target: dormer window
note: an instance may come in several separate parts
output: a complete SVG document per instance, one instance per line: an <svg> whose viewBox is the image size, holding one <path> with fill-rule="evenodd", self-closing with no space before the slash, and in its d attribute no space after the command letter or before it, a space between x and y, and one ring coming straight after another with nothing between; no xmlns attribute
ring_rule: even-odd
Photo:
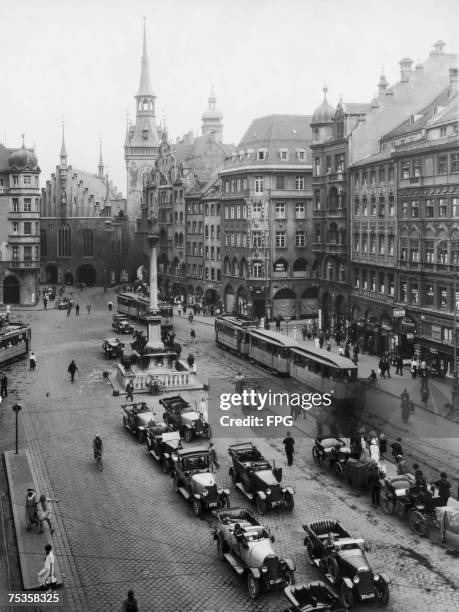
<svg viewBox="0 0 459 612"><path fill-rule="evenodd" d="M148 135L149 131L148 129L143 129L142 132L143 139L148 139Z"/></svg>
<svg viewBox="0 0 459 612"><path fill-rule="evenodd" d="M301 161L305 161L306 157L306 153L304 149L296 149L297 158Z"/></svg>
<svg viewBox="0 0 459 612"><path fill-rule="evenodd" d="M268 155L268 153L267 149L259 149L257 153L257 158L259 161L266 160Z"/></svg>
<svg viewBox="0 0 459 612"><path fill-rule="evenodd" d="M248 149L246 153L247 153L247 159L251 159L253 155L254 151L252 149Z"/></svg>
<svg viewBox="0 0 459 612"><path fill-rule="evenodd" d="M288 150L286 149L279 149L280 159L284 161L287 161L288 159Z"/></svg>

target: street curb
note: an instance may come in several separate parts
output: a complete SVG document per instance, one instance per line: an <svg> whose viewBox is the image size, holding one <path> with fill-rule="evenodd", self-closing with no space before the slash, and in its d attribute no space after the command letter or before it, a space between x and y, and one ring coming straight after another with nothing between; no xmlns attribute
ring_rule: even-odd
<svg viewBox="0 0 459 612"><path fill-rule="evenodd" d="M44 544L53 543L46 530L45 539L38 537L37 533L31 532L24 538L25 529L24 512L24 502L28 486L33 483L36 493L40 490L37 483L37 479L31 463L30 455L28 449L21 449L17 455L12 451L7 451L3 453L14 520L14 525L21 571L22 582L24 590L36 590L41 588L38 579L38 572L43 568ZM63 581L56 558L55 565L55 576L58 585L62 585Z"/></svg>

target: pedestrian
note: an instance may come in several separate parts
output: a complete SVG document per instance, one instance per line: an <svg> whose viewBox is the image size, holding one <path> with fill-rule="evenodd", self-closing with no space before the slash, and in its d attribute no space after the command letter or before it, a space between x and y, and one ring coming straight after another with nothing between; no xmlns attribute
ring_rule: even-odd
<svg viewBox="0 0 459 612"><path fill-rule="evenodd" d="M408 467L405 458L401 455L397 455L395 458L396 463L397 467L397 475L404 475L408 473L409 473Z"/></svg>
<svg viewBox="0 0 459 612"><path fill-rule="evenodd" d="M191 340L193 343L193 341L197 343L196 333L194 328L193 327L190 331Z"/></svg>
<svg viewBox="0 0 459 612"><path fill-rule="evenodd" d="M391 378L390 369L390 361L387 355L384 358L385 372L386 372L389 379Z"/></svg>
<svg viewBox="0 0 459 612"><path fill-rule="evenodd" d="M344 357L344 350L342 346L341 347L340 345L339 350L338 352L339 356Z"/></svg>
<svg viewBox="0 0 459 612"><path fill-rule="evenodd" d="M67 307L67 316L70 316L72 307L71 303L70 301Z"/></svg>
<svg viewBox="0 0 459 612"><path fill-rule="evenodd" d="M48 301L46 297L44 297L43 300L44 309L46 310L47 309L47 305Z"/></svg>
<svg viewBox="0 0 459 612"><path fill-rule="evenodd" d="M331 350L331 344L328 340L326 347L326 350L330 352Z"/></svg>
<svg viewBox="0 0 459 612"><path fill-rule="evenodd" d="M38 501L36 493L33 487L29 487L27 491L25 508L26 526L27 524L26 530L29 531L34 524L39 526L39 521L37 511L37 505Z"/></svg>
<svg viewBox="0 0 459 612"><path fill-rule="evenodd" d="M369 472L368 483L371 491L372 501L372 505L379 506L380 502L380 488L381 490L380 472L379 465L375 464L371 466Z"/></svg>
<svg viewBox="0 0 459 612"><path fill-rule="evenodd" d="M399 355L396 360L396 374L403 376L403 358Z"/></svg>
<svg viewBox="0 0 459 612"><path fill-rule="evenodd" d="M181 316L182 308L181 304L178 304L177 311L178 312L178 316Z"/></svg>
<svg viewBox="0 0 459 612"><path fill-rule="evenodd" d="M55 559L54 554L52 551L52 545L48 544L45 547L45 553L44 566L38 574L38 578L40 585L43 590L48 588L53 589L56 585L56 578L54 573L55 569Z"/></svg>
<svg viewBox="0 0 459 612"><path fill-rule="evenodd" d="M412 377L412 378L416 378L418 369L418 364L414 356L411 362L410 370Z"/></svg>
<svg viewBox="0 0 459 612"><path fill-rule="evenodd" d="M108 301L108 310L111 311L112 311L113 307L113 303L112 301Z"/></svg>
<svg viewBox="0 0 459 612"><path fill-rule="evenodd" d="M52 498L48 498L42 494L37 505L37 510L38 518L40 522L40 529L39 533L43 533L43 524L46 522L48 525L52 536L55 531L52 524L51 519L51 508L48 502L58 502L59 500Z"/></svg>
<svg viewBox="0 0 459 612"><path fill-rule="evenodd" d="M208 450L209 454L210 468L212 472L214 472L219 469L219 465L216 451L213 443L209 443L209 448Z"/></svg>
<svg viewBox="0 0 459 612"><path fill-rule="evenodd" d="M204 397L203 397L200 402L199 407L199 413L202 413L204 417L205 422L208 422L208 410L207 403Z"/></svg>
<svg viewBox="0 0 459 612"><path fill-rule="evenodd" d="M5 372L3 374L0 381L1 386L0 389L0 397L8 397L8 392L7 388L8 384L8 379Z"/></svg>
<svg viewBox="0 0 459 612"><path fill-rule="evenodd" d="M76 372L79 371L76 365L74 360L73 359L68 367L68 372L70 373L71 377L71 382L74 382L74 377Z"/></svg>
<svg viewBox="0 0 459 612"><path fill-rule="evenodd" d="M307 329L306 325L303 325L301 330L302 334L303 341L307 340L306 339Z"/></svg>
<svg viewBox="0 0 459 612"><path fill-rule="evenodd" d="M11 308L10 304L7 304L6 307L6 320L8 323L10 318L11 312Z"/></svg>
<svg viewBox="0 0 459 612"><path fill-rule="evenodd" d="M126 401L133 401L133 397L134 387L131 380L127 384L125 389L126 393Z"/></svg>
<svg viewBox="0 0 459 612"><path fill-rule="evenodd" d="M320 349L323 349L324 341L324 337L325 336L321 335L319 337L319 345Z"/></svg>
<svg viewBox="0 0 459 612"><path fill-rule="evenodd" d="M193 323L193 319L194 317L192 312L190 312L188 316L189 323L191 324Z"/></svg>
<svg viewBox="0 0 459 612"><path fill-rule="evenodd" d="M88 315L90 315L91 311L91 304L88 304L86 308L87 310Z"/></svg>
<svg viewBox="0 0 459 612"><path fill-rule="evenodd" d="M391 444L392 451L392 455L396 461L397 463L397 457L401 456L402 458L403 456L403 450L401 442L402 442L402 440L399 436L395 442Z"/></svg>
<svg viewBox="0 0 459 612"><path fill-rule="evenodd" d="M278 314L275 318L276 328L276 332L280 332L281 330L281 318Z"/></svg>
<svg viewBox="0 0 459 612"><path fill-rule="evenodd" d="M382 357L379 361L378 365L379 369L379 373L380 377L385 378L385 368L386 370L385 362L383 358Z"/></svg>
<svg viewBox="0 0 459 612"><path fill-rule="evenodd" d="M37 361L35 353L32 350L29 357L29 371L34 371L36 367L36 363Z"/></svg>
<svg viewBox="0 0 459 612"><path fill-rule="evenodd" d="M77 303L75 306L75 315L78 316L79 316L80 308L79 304Z"/></svg>
<svg viewBox="0 0 459 612"><path fill-rule="evenodd" d="M387 440L384 433L381 433L379 437L379 450L380 456L383 460L384 458L385 453L387 453Z"/></svg>
<svg viewBox="0 0 459 612"><path fill-rule="evenodd" d="M283 442L288 463L289 466L291 466L293 461L294 449L295 442L292 436L291 435L290 431L287 431L287 436L283 441Z"/></svg>
<svg viewBox="0 0 459 612"><path fill-rule="evenodd" d="M433 484L438 488L440 504L442 506L447 506L450 495L451 484L449 482L447 478L447 474L444 472L440 472L440 480L438 480Z"/></svg>
<svg viewBox="0 0 459 612"><path fill-rule="evenodd" d="M377 438L376 437L372 437L370 441L369 448L369 452L370 458L374 461L379 465L380 458L379 443Z"/></svg>
<svg viewBox="0 0 459 612"><path fill-rule="evenodd" d="M139 612L137 601L134 595L134 591L133 590L129 590L127 594L127 599L123 602L122 612Z"/></svg>

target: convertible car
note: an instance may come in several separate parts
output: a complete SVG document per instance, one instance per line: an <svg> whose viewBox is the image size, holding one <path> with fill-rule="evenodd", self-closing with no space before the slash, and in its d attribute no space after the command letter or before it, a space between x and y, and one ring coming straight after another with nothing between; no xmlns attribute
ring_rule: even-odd
<svg viewBox="0 0 459 612"><path fill-rule="evenodd" d="M153 456L155 460L161 463L164 474L169 474L173 468L173 462L172 457L177 450L182 449L182 445L180 441L180 435L178 431L168 431L161 433L157 432L158 427L154 426L153 428L147 427L146 434L146 440L149 453Z"/></svg>
<svg viewBox="0 0 459 612"><path fill-rule="evenodd" d="M285 612L346 612L348 609L338 596L333 592L329 586L322 582L317 581L305 584L292 585L285 587L284 593L291 605Z"/></svg>
<svg viewBox="0 0 459 612"><path fill-rule="evenodd" d="M145 402L137 402L139 403L127 404L122 404L123 416L123 426L135 435L139 443L144 442L146 435L147 426L151 432L160 433L168 431L167 426L163 423L156 423L155 416L152 411Z"/></svg>
<svg viewBox="0 0 459 612"><path fill-rule="evenodd" d="M185 399L179 395L160 399L159 403L164 409L163 419L166 424L175 430L178 430L187 443L191 442L197 436L205 437L210 439L212 434L210 423L206 422L200 413L189 404Z"/></svg>

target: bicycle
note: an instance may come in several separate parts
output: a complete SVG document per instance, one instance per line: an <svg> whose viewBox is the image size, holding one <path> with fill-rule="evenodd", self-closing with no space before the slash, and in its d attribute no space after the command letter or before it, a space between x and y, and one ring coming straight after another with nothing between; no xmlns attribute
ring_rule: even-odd
<svg viewBox="0 0 459 612"><path fill-rule="evenodd" d="M100 473L101 472L103 471L103 466L102 453L101 451L96 451L95 454L95 459L96 465Z"/></svg>

